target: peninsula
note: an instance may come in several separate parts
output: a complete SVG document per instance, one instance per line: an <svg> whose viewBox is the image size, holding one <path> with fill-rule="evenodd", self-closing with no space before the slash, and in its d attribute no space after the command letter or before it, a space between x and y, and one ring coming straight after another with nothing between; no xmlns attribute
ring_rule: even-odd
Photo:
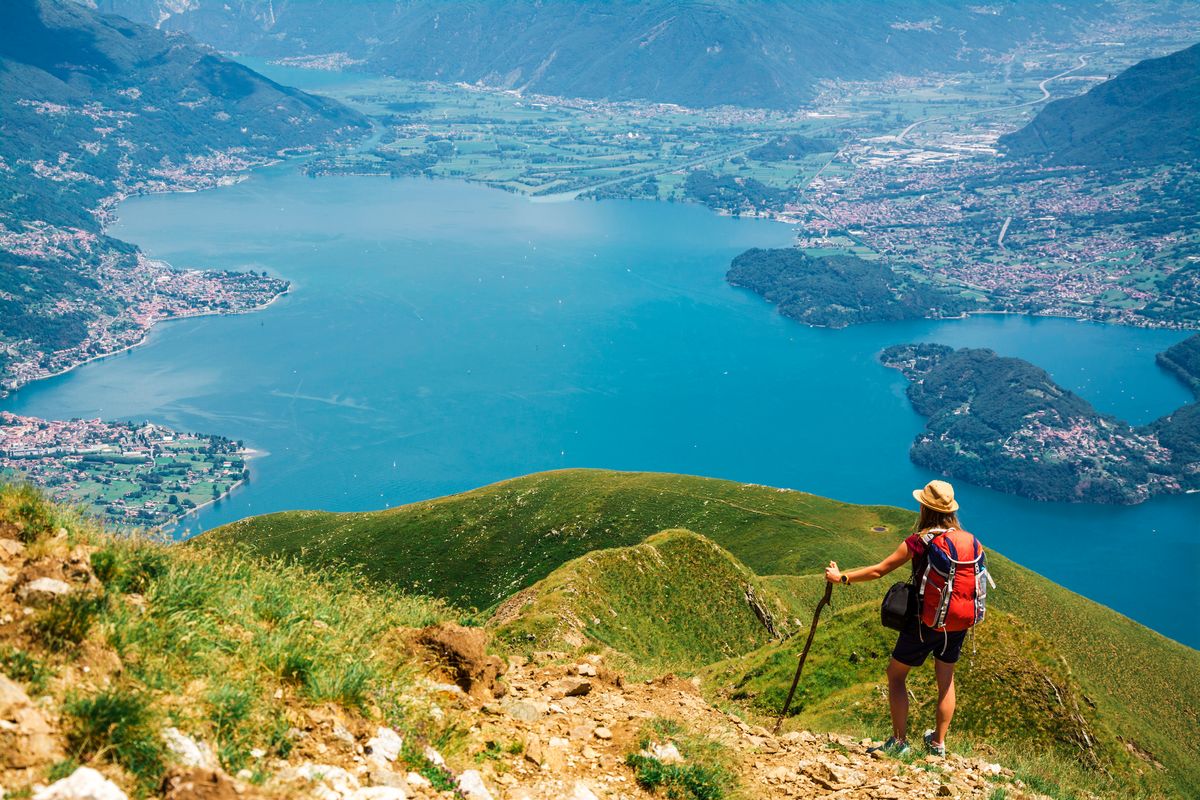
<svg viewBox="0 0 1200 800"><path fill-rule="evenodd" d="M39 486L56 501L82 508L117 529L168 527L188 512L220 498L249 478L242 444L219 436L194 433L180 433L154 423L108 422L97 420L50 421L0 411L0 481L26 480Z"/></svg>
<svg viewBox="0 0 1200 800"><path fill-rule="evenodd" d="M1152 496L1200 489L1200 403L1192 403L1146 426L1137 427L1099 412L1084 399L1057 385L1045 371L1021 359L1000 356L988 349L953 349L939 344L907 344L886 348L881 355L882 364L899 370L912 382L906 392L916 411L927 418L926 430L915 439L909 455L917 465L1004 492L1046 501L1136 504Z"/></svg>
<svg viewBox="0 0 1200 800"><path fill-rule="evenodd" d="M851 255L812 256L797 248L760 249L754 248L735 258L726 276L730 284L752 290L776 305L782 315L810 325L839 328L852 324L931 317L956 317L978 308L978 303L957 291L940 288L912 274L905 274L881 261L871 261Z"/></svg>

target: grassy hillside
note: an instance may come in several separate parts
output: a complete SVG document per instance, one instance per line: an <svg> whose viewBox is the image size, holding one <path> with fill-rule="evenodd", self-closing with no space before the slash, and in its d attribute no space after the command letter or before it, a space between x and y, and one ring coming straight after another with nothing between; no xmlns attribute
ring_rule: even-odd
<svg viewBox="0 0 1200 800"><path fill-rule="evenodd" d="M239 555L108 536L90 521L44 500L31 488L0 484L0 675L20 683L52 722L44 728L32 725L10 686L5 687L4 725L0 726L0 782L12 797L28 797L30 785L63 778L82 764L101 768L138 797L158 793L164 776L177 764L161 733L168 725L211 745L215 762L231 774L247 768L261 784L275 761L318 748L317 723L364 731L386 723L411 736L413 769L429 769L420 755L420 742L443 744L457 736L452 719L435 714L421 687L418 661L397 632L452 618L443 603L376 586L366 587L347 574L318 575L299 567L267 566ZM48 601L23 598L20 587L35 578L60 582L64 590ZM51 732L39 742L22 734L22 725Z"/></svg>
<svg viewBox="0 0 1200 800"><path fill-rule="evenodd" d="M632 547L598 550L565 564L548 577L500 605L493 620L500 638L526 650L576 648L595 642L627 656L630 672L647 678L669 671L690 671L703 664L750 652L771 640L766 626L750 605L751 596L781 634L792 627L788 606L747 568L711 541L683 529L659 533Z"/></svg>
<svg viewBox="0 0 1200 800"><path fill-rule="evenodd" d="M207 533L195 541L244 544L253 551L295 557L314 566L343 562L384 583L416 588L463 606L487 608L548 575L564 563L596 549L635 545L658 531L682 527L708 537L730 551L758 574L798 574L831 557L853 563L895 546L897 532L911 525L910 515L898 508L854 506L799 492L677 475L586 470L569 470L525 476L466 493L378 512L340 514L312 511L284 512L246 519Z"/></svg>
<svg viewBox="0 0 1200 800"><path fill-rule="evenodd" d="M376 581L414 587L461 604L487 607L549 575L554 569L594 549L632 546L663 529L684 527L705 536L733 554L778 592L791 591L800 607L811 607L821 587L817 573L832 558L847 566L874 561L891 551L913 523L913 514L897 508L853 506L797 492L687 476L597 471L565 471L528 476L459 495L381 512L358 514L291 512L248 519L206 534L197 542L221 545L240 543L255 552L279 554L318 566L343 561ZM1135 762L1151 788L1166 781L1185 794L1200 782L1200 654L1059 586L993 553L990 562L999 587L990 598L994 611L1012 613L1015 623L1036 634L1077 682L1079 696L1092 704L1095 724L1146 757ZM840 590L835 602L872 603L885 588L884 583ZM876 674L883 668L882 653L871 659Z"/></svg>

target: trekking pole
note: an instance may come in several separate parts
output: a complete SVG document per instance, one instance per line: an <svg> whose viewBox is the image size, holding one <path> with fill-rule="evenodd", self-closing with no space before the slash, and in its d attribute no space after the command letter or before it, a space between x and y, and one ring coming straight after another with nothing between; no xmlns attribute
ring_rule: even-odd
<svg viewBox="0 0 1200 800"><path fill-rule="evenodd" d="M773 734L778 734L789 709L801 675L802 670L811 646L822 609L831 603L832 590L833 584L827 581L824 594L816 607L807 640L802 651L794 678L782 711L773 729Z"/></svg>

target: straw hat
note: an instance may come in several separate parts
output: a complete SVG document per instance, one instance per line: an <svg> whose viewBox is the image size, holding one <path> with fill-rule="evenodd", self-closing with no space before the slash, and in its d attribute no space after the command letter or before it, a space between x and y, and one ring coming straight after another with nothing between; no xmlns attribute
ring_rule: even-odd
<svg viewBox="0 0 1200 800"><path fill-rule="evenodd" d="M913 491L913 497L921 504L935 511L946 513L955 512L960 507L954 498L954 489L950 483L939 480L932 480L922 489Z"/></svg>

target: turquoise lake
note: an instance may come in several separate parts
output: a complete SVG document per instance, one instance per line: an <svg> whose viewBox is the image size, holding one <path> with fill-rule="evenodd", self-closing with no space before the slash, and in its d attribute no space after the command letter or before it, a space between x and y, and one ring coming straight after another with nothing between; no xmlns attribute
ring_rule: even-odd
<svg viewBox="0 0 1200 800"><path fill-rule="evenodd" d="M935 476L911 465L906 451L923 424L905 398L906 379L875 361L881 347L912 340L985 347L1033 361L1102 410L1135 422L1146 422L1192 399L1182 386L1154 364L1154 355L1187 334L1012 316L872 325L835 331L807 328L780 317L769 304L723 281L730 258L750 246L787 246L793 231L783 224L721 217L694 206L633 202L546 204L464 183L355 177L308 179L291 164L257 171L244 183L207 192L135 198L123 204L113 234L179 266L267 270L293 281L292 293L260 313L179 321L157 327L144 347L30 386L0 404L9 411L44 416L149 419L183 429L226 434L258 450L250 485L186 522L182 536L248 515L287 509L367 510L448 494L537 470L579 466L681 472L794 488L855 502L912 505L910 491ZM1200 646L1200 495L1163 498L1131 508L1036 503L959 483L965 523L990 547L1181 642Z"/></svg>

